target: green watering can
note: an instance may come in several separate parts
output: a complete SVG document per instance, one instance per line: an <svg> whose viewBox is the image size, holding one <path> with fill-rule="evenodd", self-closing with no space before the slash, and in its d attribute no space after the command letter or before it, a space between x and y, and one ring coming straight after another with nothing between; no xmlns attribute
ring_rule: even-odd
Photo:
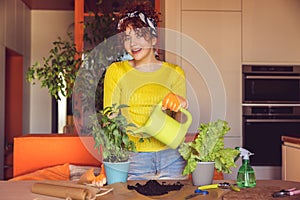
<svg viewBox="0 0 300 200"><path fill-rule="evenodd" d="M186 115L186 121L183 123L181 123L171 117L165 113L162 109L162 102L159 103L159 104L155 106L149 118L145 124L141 127L135 130L133 130L133 133L138 135L141 134L146 133L146 135L151 136L170 147L171 148L175 149L184 141L185 137L186 134L192 122L192 116L186 109L182 108L179 108L181 112Z"/></svg>

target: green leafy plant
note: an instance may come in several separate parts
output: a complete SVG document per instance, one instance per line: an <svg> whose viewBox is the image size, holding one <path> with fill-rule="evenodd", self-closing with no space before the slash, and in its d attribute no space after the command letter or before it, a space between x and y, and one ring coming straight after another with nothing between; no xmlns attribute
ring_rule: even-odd
<svg viewBox="0 0 300 200"><path fill-rule="evenodd" d="M116 29L118 21L118 15L113 12L113 13L100 9L100 12L97 12L87 18L84 24L85 28L84 39L85 43L84 52L84 59L79 69L74 86L73 91L78 98L73 99L73 114L76 119L83 121L84 122L77 127L79 134L89 134L90 131L87 123L85 123L83 118L89 115L95 111L103 110L103 87L106 69L111 63L122 60L125 53L124 47L117 29Z"/></svg>
<svg viewBox="0 0 300 200"><path fill-rule="evenodd" d="M229 148L224 148L224 136L230 129L227 122L220 120L216 120L218 121L211 122L207 124L200 124L199 130L199 134L197 136L194 141L181 144L179 148L179 152L182 156L187 162L183 172L184 175L192 173L195 169L197 165L197 162L206 162L211 161L215 162L215 168L219 171L226 173L231 173L231 167L236 167L234 160L239 153L239 151L235 149Z"/></svg>
<svg viewBox="0 0 300 200"><path fill-rule="evenodd" d="M82 52L76 50L76 45L74 42L73 36L70 32L67 38L58 37L53 43L52 41L53 46L49 51L48 55L44 57L42 63L37 62L28 68L26 75L26 79L34 84L36 80L41 81L41 87L46 87L48 90L50 95L60 100L59 92L63 96L68 98L72 96L74 83L79 69L83 62L87 65L89 69L95 69L93 70L84 70L88 79L99 80L99 83L97 87L95 101L97 109L102 109L103 89L103 83L104 75L95 73L95 70L99 71L103 72L106 67L113 62L118 60L124 51L125 50L120 50L120 46L116 46L118 41L115 43L110 42L100 48L93 50L98 44L102 43L106 44L106 40L110 37L118 33L117 27L118 19L118 15L114 12L109 10L103 9L102 1L96 1L95 10L90 12L90 16L85 18L84 25L84 34L82 39L84 42L84 48ZM94 98L94 95L85 95L86 99L82 99L81 102L84 106L91 102L84 101L87 99ZM86 87L90 86L83 81L83 85ZM82 54L85 58L89 59L82 60Z"/></svg>
<svg viewBox="0 0 300 200"><path fill-rule="evenodd" d="M50 95L54 97L58 100L60 100L59 92L60 94L66 97L70 97L72 95L72 91L73 85L75 81L78 67L82 62L81 57L81 53L77 51L74 43L70 33L68 39L63 39L60 37L52 43L54 47L49 51L49 55L47 57L43 57L43 65L37 62L28 69L26 75L26 79L30 82L36 83L33 81L37 79L41 81L41 87L47 87Z"/></svg>
<svg viewBox="0 0 300 200"><path fill-rule="evenodd" d="M135 125L127 122L126 118L121 114L121 109L129 106L123 105L116 106L115 104L110 107L106 107L98 112L98 113L91 116L91 133L95 141L95 146L103 156L103 160L109 162L123 162L128 160L130 152L135 152L136 148L134 142L130 140L127 133L130 132L129 127L135 127Z"/></svg>
<svg viewBox="0 0 300 200"><path fill-rule="evenodd" d="M57 100L61 100L61 95L70 99L75 92L75 98L67 102L72 108L72 114L79 123L75 130L80 134L89 134L89 129L85 123L85 117L91 113L91 107L97 111L103 109L103 85L106 68L113 62L121 60L125 50L120 44L118 38L108 39L117 34L118 14L110 10L101 9L102 0L96 4L96 10L90 12L89 16L85 18L83 23L84 27L84 33L83 38L84 46L82 51L76 50L73 35L69 33L69 38L58 37L53 43L53 47L49 50L49 54L44 58L41 64L37 62L28 68L26 76L28 82L36 84L37 80L41 82L41 87L47 88L50 95ZM77 86L75 87L75 81Z"/></svg>

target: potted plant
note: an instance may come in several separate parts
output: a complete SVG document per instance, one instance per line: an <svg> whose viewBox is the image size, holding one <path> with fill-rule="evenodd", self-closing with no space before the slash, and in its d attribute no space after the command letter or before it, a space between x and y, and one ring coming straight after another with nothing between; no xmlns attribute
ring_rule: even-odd
<svg viewBox="0 0 300 200"><path fill-rule="evenodd" d="M224 148L224 136L230 129L227 122L222 120L218 120L205 124L200 124L199 133L195 139L191 142L182 143L179 148L179 152L182 156L187 162L187 163L182 174L186 175L192 173L192 176L194 185L199 185L206 184L201 180L202 176L201 178L196 177L198 171L196 170L200 162L212 162L214 167L217 171L227 173L231 173L231 167L236 167L234 160L239 153L239 151L235 149L231 148ZM209 178L208 184L212 183L213 175L213 168L212 170L212 174Z"/></svg>
<svg viewBox="0 0 300 200"><path fill-rule="evenodd" d="M73 91L72 89L79 67L83 63L82 56L83 54L85 58L99 43L105 42L106 39L118 33L116 28L118 21L118 15L115 11L105 7L105 4L101 0L94 2L94 5L90 5L89 11L83 22L78 22L84 24L84 33L82 39L84 43L84 48L81 52L76 49L76 45L74 41L74 36L72 33L68 33L68 38L63 38L59 36L56 40L52 42L53 46L49 51L49 55L43 58L43 64L36 62L28 68L26 75L27 80L35 85L35 80L41 80L41 87L46 87L48 90L50 95L54 97L55 99L60 100L58 93L65 97L71 97ZM94 59L102 60L106 59L110 60L106 63L110 63L117 60L119 56L115 50L115 46L111 43L105 48L105 52L101 52L102 59L97 57L100 55L90 55L90 57L94 56ZM96 106L101 108L102 104L102 98L99 98ZM100 86L99 90L100 96L102 92L102 89ZM129 3L131 1L126 1L122 4ZM110 56L114 54L114 58ZM106 65L100 67L108 67ZM117 7L119 10L119 3Z"/></svg>
<svg viewBox="0 0 300 200"><path fill-rule="evenodd" d="M107 107L95 114L91 116L91 133L93 137L95 142L95 146L99 151L100 155L102 155L108 184L111 184L117 182L126 182L128 173L129 165L128 159L131 152L135 152L136 148L134 142L129 139L128 134L131 131L127 129L136 125L128 123L125 117L121 113L121 109L129 106L125 105L118 105L114 104L113 106ZM115 170L118 173L115 175L110 173ZM117 167L122 167L118 170Z"/></svg>
<svg viewBox="0 0 300 200"><path fill-rule="evenodd" d="M56 100L60 100L60 94L65 97L71 97L72 93L72 89L76 78L78 66L82 63L81 56L81 52L77 52L74 42L73 42L71 34L68 34L69 38L65 39L58 37L53 43L53 48L49 50L49 54L47 57L43 57L43 64L36 62L35 64L28 68L26 75L27 80L35 84L34 80L41 80L41 87L47 87L50 95L54 97Z"/></svg>
<svg viewBox="0 0 300 200"><path fill-rule="evenodd" d="M88 109L90 109L91 102L97 110L103 109L103 83L106 67L116 60L124 54L124 50L115 44L118 41L111 39L107 42L110 37L114 36L117 32L116 28L118 21L118 14L112 11L103 9L100 1L96 6L96 10L91 12L89 16L85 17L84 26L84 31L83 40L85 45L82 51L77 51L72 33L68 34L68 38L59 37L52 43L53 45L48 54L41 63L36 63L29 67L26 74L26 80L34 84L39 80L41 83L41 87L45 87L48 89L50 96L58 100L63 99L62 96L67 98L68 107L72 108L68 114L75 118L78 124L75 133L82 134L88 134L84 119ZM73 123L70 127L74 128ZM74 87L76 81L77 87ZM78 77L79 71L81 76ZM100 47L96 48L100 43Z"/></svg>

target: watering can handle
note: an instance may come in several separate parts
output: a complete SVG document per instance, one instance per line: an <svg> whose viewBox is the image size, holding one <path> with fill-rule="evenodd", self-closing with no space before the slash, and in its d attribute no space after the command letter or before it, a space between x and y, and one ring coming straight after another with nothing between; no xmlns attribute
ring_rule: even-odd
<svg viewBox="0 0 300 200"><path fill-rule="evenodd" d="M187 120L182 124L186 125L187 123L188 127L191 123L192 121L192 116L190 112L184 108L182 107L180 107L179 111L180 111L186 115L187 116ZM162 100L159 104L159 105L162 109Z"/></svg>
<svg viewBox="0 0 300 200"><path fill-rule="evenodd" d="M180 111L186 115L187 116L187 120L182 124L186 124L190 125L192 120L192 116L190 112L184 108L182 107L181 106Z"/></svg>

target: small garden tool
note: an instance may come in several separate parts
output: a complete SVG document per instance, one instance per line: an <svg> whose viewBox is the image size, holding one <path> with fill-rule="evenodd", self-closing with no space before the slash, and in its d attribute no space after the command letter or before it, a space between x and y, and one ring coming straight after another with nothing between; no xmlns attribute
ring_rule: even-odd
<svg viewBox="0 0 300 200"><path fill-rule="evenodd" d="M205 195L209 194L209 192L205 190L196 189L194 192L194 194L189 195L185 197L185 200L190 199L199 195Z"/></svg>
<svg viewBox="0 0 300 200"><path fill-rule="evenodd" d="M296 188L290 188L292 189L282 190L281 190L272 194L272 196L276 198L279 197L292 196L298 194L300 194L300 190L296 190Z"/></svg>
<svg viewBox="0 0 300 200"><path fill-rule="evenodd" d="M233 191L238 191L236 192L240 191L240 188L235 185L236 184L231 184L227 182L222 182L224 183L219 183L207 185L200 186L197 188L201 190L214 189L218 188L225 189L231 189Z"/></svg>

